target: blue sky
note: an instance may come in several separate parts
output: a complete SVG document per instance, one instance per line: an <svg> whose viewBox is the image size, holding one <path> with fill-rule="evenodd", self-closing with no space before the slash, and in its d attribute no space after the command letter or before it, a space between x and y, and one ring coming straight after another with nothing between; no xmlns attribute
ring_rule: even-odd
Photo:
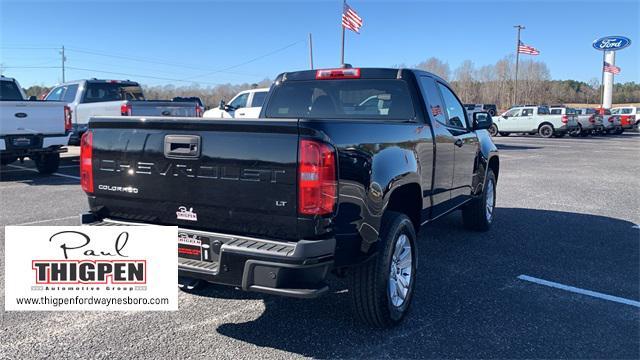
<svg viewBox="0 0 640 360"><path fill-rule="evenodd" d="M5 75L15 77L25 86L36 84L52 85L62 80L59 68L12 68L17 67L59 67L60 63L57 47L66 45L68 62L67 80L92 77L105 78L127 78L151 85L166 84L185 85L195 81L204 86L225 83L253 82L272 77L283 71L308 68L307 33L313 33L315 67L334 67L339 64L341 1L246 1L224 2L144 1L140 2L114 1L40 2L0 0L0 59ZM490 64L513 52L515 47L515 24L523 24L522 41L541 50L541 55L533 58L546 62L554 79L587 80L600 77L602 53L591 48L592 40L607 35L623 35L632 39L632 46L617 53L616 65L623 69L616 82L639 81L640 25L639 1L578 1L446 2L348 1L365 20L361 34L347 33L346 61L356 66L391 66L397 64L413 65L433 56L448 62L452 70L467 58L477 66Z"/></svg>

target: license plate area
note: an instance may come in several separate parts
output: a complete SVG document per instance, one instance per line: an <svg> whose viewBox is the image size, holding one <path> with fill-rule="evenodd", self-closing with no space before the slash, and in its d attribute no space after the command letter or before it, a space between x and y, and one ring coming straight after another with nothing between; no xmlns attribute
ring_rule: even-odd
<svg viewBox="0 0 640 360"><path fill-rule="evenodd" d="M221 243L212 239L211 237L201 235L180 230L178 233L178 257L198 261L210 262L218 262Z"/></svg>

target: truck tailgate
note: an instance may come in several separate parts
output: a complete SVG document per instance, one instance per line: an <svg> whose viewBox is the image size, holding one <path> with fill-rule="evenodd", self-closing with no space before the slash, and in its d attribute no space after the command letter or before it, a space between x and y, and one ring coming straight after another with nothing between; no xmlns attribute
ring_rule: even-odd
<svg viewBox="0 0 640 360"><path fill-rule="evenodd" d="M89 197L92 210L104 217L186 227L233 234L247 234L284 239L295 239L297 218L297 176L298 124L296 120L270 121L210 120L183 118L143 118L103 117L92 119L89 127L93 133L93 174L94 194Z"/></svg>
<svg viewBox="0 0 640 360"><path fill-rule="evenodd" d="M65 134L64 111L64 103L58 102L32 101L2 101L0 104L0 134L5 135L30 134Z"/></svg>

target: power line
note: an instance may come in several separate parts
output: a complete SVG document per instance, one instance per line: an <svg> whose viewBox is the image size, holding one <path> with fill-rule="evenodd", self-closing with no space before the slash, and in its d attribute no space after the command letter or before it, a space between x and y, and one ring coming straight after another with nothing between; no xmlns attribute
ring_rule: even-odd
<svg viewBox="0 0 640 360"><path fill-rule="evenodd" d="M21 50L57 50L60 48L50 47L16 47L6 46L2 46L1 49Z"/></svg>
<svg viewBox="0 0 640 360"><path fill-rule="evenodd" d="M52 68L58 69L61 67L59 66L2 66L2 68L9 69L7 68L24 69L54 69Z"/></svg>
<svg viewBox="0 0 640 360"><path fill-rule="evenodd" d="M235 68L254 62L261 59L272 55L285 50L293 46L306 41L307 40L299 40L283 47L267 53L254 58L244 62L231 66L217 70L211 72L188 78L189 79L196 77L202 77L211 75L217 73L226 71Z"/></svg>
<svg viewBox="0 0 640 360"><path fill-rule="evenodd" d="M214 85L219 85L220 83L205 82L181 79L169 78L153 76L149 75L133 74L119 72L91 69L66 66L67 69L82 71L85 71L117 75L135 77L143 78L147 78L160 80L181 82L201 84Z"/></svg>

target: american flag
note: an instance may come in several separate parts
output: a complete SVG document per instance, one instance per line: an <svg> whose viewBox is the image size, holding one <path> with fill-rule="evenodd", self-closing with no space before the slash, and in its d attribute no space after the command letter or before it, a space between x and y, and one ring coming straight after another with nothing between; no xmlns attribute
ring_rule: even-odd
<svg viewBox="0 0 640 360"><path fill-rule="evenodd" d="M620 68L610 64L606 62L604 62L604 64L603 68L604 72L608 72L614 74L619 74L621 70Z"/></svg>
<svg viewBox="0 0 640 360"><path fill-rule="evenodd" d="M518 53L532 55L538 55L540 54L539 50L538 50L531 46L527 45L525 45L521 40L519 43L518 49Z"/></svg>
<svg viewBox="0 0 640 360"><path fill-rule="evenodd" d="M342 26L347 29L351 30L358 33L363 23L362 18L360 18L358 14L345 2L344 4L342 16Z"/></svg>

